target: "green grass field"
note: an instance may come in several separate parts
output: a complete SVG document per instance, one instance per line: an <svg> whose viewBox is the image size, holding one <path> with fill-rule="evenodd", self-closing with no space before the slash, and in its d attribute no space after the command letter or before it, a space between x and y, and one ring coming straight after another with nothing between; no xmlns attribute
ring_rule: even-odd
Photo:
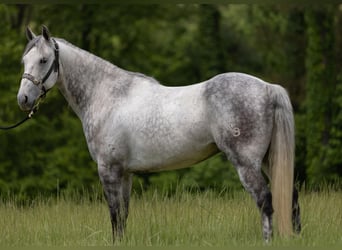
<svg viewBox="0 0 342 250"><path fill-rule="evenodd" d="M262 239L260 216L254 203L246 192L223 192L219 194L211 192L197 193L190 193L179 189L174 195L169 197L157 191L146 193L140 196L134 194L131 200L130 213L126 233L123 239L114 244L120 246L261 246L265 245ZM90 201L91 194L81 197L77 195L48 199L39 197L29 206L19 206L15 198L0 203L0 246L105 246L112 245L111 230L108 211L105 202L97 197L96 201ZM342 245L342 192L325 190L320 192L301 192L300 201L302 212L302 222L303 230L300 236L296 236L286 239L280 239L276 234L270 245L275 246L318 246L322 247Z"/></svg>

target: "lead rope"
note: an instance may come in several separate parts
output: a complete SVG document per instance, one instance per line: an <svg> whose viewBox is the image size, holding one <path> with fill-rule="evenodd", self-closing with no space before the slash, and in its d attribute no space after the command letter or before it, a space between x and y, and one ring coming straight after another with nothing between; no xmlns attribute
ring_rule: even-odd
<svg viewBox="0 0 342 250"><path fill-rule="evenodd" d="M13 129L19 126L28 120L32 118L34 114L38 111L40 101L44 98L41 98L44 96L41 96L37 102L25 118L19 122L13 125L9 126L0 126L0 130L8 130Z"/></svg>
<svg viewBox="0 0 342 250"><path fill-rule="evenodd" d="M0 127L1 130L9 130L15 128L19 126L28 120L32 118L33 115L37 112L38 108L39 107L35 107L35 108L31 110L29 114L21 121L17 123L14 125L5 127L1 126Z"/></svg>

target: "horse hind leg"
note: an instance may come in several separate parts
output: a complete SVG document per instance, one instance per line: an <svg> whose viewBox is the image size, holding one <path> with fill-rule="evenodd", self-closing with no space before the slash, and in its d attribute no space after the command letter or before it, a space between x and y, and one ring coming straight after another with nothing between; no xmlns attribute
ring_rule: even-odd
<svg viewBox="0 0 342 250"><path fill-rule="evenodd" d="M272 230L272 218L273 210L272 201L272 197L271 193L263 176L262 175L260 168L256 167L252 165L235 165L235 169L236 168L242 184L244 187L251 195L255 201L259 209L261 214L263 235L264 240L267 242L271 241L273 231Z"/></svg>
<svg viewBox="0 0 342 250"><path fill-rule="evenodd" d="M293 187L292 206L292 224L294 232L298 234L301 232L301 225L300 210L299 199L298 201L299 195L298 191L295 186ZM264 162L263 169L264 173L270 178L270 173L268 168L268 164L264 158Z"/></svg>
<svg viewBox="0 0 342 250"><path fill-rule="evenodd" d="M292 209L292 223L294 232L298 234L301 232L301 225L300 212L300 208L298 200L299 193L298 195L298 191L294 186L293 190L293 194Z"/></svg>
<svg viewBox="0 0 342 250"><path fill-rule="evenodd" d="M257 138L246 138L242 135L238 136L231 136L219 130L215 138L216 143L219 149L224 153L235 168L239 176L241 183L254 200L261 214L263 237L266 242L270 242L273 232L272 219L273 211L274 213L272 202L272 195L264 178L261 171L261 166L264 155L265 156L267 149L267 144L268 136L260 136Z"/></svg>

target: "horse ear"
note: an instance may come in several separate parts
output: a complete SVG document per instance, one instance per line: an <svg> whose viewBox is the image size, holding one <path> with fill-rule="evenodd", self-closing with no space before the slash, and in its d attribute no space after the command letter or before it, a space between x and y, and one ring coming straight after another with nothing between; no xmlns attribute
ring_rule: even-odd
<svg viewBox="0 0 342 250"><path fill-rule="evenodd" d="M50 33L48 29L44 24L42 27L42 34L44 38L48 41L50 40Z"/></svg>
<svg viewBox="0 0 342 250"><path fill-rule="evenodd" d="M28 26L26 29L26 36L28 40L29 41L30 41L36 37L36 36Z"/></svg>

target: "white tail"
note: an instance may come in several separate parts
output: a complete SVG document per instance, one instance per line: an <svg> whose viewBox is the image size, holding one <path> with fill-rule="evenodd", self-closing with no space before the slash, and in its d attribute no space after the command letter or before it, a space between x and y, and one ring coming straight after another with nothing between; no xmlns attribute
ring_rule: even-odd
<svg viewBox="0 0 342 250"><path fill-rule="evenodd" d="M270 92L273 97L275 107L273 131L272 136L269 153L269 168L271 180L271 188L275 219L280 236L288 236L292 234L292 199L293 189L294 167L294 150L295 146L294 129L294 120L291 102L285 89L278 85L271 85Z"/></svg>

